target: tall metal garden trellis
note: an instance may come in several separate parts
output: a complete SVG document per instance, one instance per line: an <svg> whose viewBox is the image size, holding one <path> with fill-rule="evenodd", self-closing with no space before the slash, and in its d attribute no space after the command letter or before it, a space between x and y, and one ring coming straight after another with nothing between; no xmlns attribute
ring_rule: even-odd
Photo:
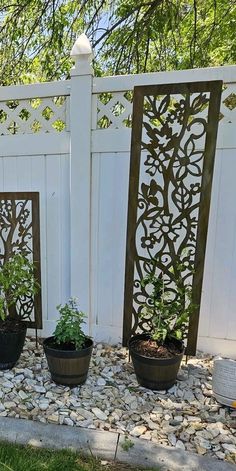
<svg viewBox="0 0 236 471"><path fill-rule="evenodd" d="M192 355L196 354L196 348L201 295L212 182L222 85L222 81L211 81L174 84L139 86L134 88L134 95L129 192L125 287L123 342L126 346L129 336L138 330L149 331L150 324L145 316L139 316L149 295L141 280L154 269L152 260L155 260L155 270L158 275L162 274L167 281L167 288L173 300L178 296L174 274L177 264L181 262L187 267L181 274L182 285L192 284L192 298L196 308L189 321L187 353Z"/></svg>
<svg viewBox="0 0 236 471"><path fill-rule="evenodd" d="M40 241L39 199L39 192L0 192L0 264L4 264L15 254L19 253L34 263L34 270L35 278L41 287ZM41 289L35 296L28 296L20 297L17 302L16 308L21 319L26 322L28 327L38 329L42 329L42 314Z"/></svg>

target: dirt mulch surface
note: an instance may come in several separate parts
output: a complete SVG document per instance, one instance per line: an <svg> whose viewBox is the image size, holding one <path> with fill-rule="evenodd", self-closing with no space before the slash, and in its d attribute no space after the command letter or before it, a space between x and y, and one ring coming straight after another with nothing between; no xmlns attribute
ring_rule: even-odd
<svg viewBox="0 0 236 471"><path fill-rule="evenodd" d="M157 345L159 344L155 341L150 339L144 340L139 339L141 340L135 340L132 344L132 346L136 352L147 357L159 358L166 359L172 358L182 353L178 347L173 343L171 342L167 344L161 345Z"/></svg>

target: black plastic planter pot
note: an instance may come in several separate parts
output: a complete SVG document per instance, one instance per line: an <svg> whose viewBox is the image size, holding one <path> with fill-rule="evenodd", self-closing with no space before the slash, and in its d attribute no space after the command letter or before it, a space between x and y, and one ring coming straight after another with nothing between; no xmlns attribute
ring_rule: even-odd
<svg viewBox="0 0 236 471"><path fill-rule="evenodd" d="M64 385L74 386L82 384L86 381L88 372L89 365L93 347L93 343L91 339L87 339L85 348L78 351L76 350L62 350L53 345L54 337L50 337L44 340L43 345L52 379L56 383Z"/></svg>
<svg viewBox="0 0 236 471"><path fill-rule="evenodd" d="M138 334L129 339L129 349L137 379L140 385L149 389L156 390L165 390L171 388L175 384L178 372L184 352L184 347L181 341L176 340L175 342L179 347L181 352L172 358L167 359L163 358L157 358L144 356L137 352L134 347L134 343L138 340L145 340L151 337L147 334Z"/></svg>
<svg viewBox="0 0 236 471"><path fill-rule="evenodd" d="M14 367L20 356L22 352L25 340L26 334L26 330L27 330L26 326L22 326L20 330L15 332L7 331L0 331L0 370L10 369Z"/></svg>

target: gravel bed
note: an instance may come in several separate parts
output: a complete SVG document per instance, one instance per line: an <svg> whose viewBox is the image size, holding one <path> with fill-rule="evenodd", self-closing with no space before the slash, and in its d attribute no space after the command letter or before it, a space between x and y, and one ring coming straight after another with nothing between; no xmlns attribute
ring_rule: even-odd
<svg viewBox="0 0 236 471"><path fill-rule="evenodd" d="M132 365L128 360L127 350L121 346L113 347L101 344L95 345L87 382L81 387L72 388L56 385L51 379L41 345L37 351L33 340L27 339L23 353L16 367L11 370L0 371L0 416L21 418L63 425L114 431L127 434L132 442L132 436L152 441L156 443L166 445L236 463L236 411L218 404L212 394L212 358L199 354L197 358L190 359L187 365L183 362L176 385L168 392L164 391L153 392L139 386L136 380Z"/></svg>

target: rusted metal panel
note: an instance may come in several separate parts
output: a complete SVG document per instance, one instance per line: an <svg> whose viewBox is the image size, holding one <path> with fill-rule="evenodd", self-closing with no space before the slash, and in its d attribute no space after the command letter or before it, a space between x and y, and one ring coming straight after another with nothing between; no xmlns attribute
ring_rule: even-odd
<svg viewBox="0 0 236 471"><path fill-rule="evenodd" d="M39 192L0 192L0 263L3 264L15 253L20 253L25 256L34 263L35 277L41 287L40 239L40 227L39 204ZM28 327L42 329L42 313L41 290L32 298L20 298L17 303L17 309L20 316L27 324Z"/></svg>
<svg viewBox="0 0 236 471"><path fill-rule="evenodd" d="M178 294L176 283L176 268L179 263L184 263L187 269L181 273L180 285L192 284L193 303L197 306L190 318L188 333L187 354L195 354L196 347L207 233L216 142L222 85L220 81L157 85L134 87L134 93L128 214L123 335L123 342L126 346L129 337L138 330L150 331L150 323L145 316L140 316L144 302L148 297L148 292L141 282L146 275L151 272L165 277L170 294L174 300Z"/></svg>

